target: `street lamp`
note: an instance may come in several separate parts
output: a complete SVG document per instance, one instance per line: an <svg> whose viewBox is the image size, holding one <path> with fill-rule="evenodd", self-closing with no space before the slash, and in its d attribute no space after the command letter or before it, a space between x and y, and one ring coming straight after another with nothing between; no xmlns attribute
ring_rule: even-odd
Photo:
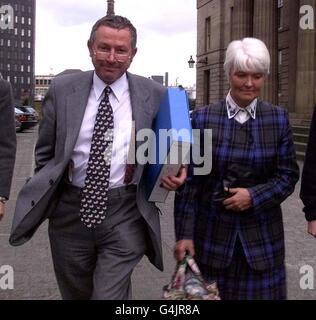
<svg viewBox="0 0 316 320"><path fill-rule="evenodd" d="M188 60L189 68L194 68L195 62L191 54L189 61Z"/></svg>
<svg viewBox="0 0 316 320"><path fill-rule="evenodd" d="M197 61L197 64L202 64L207 65L208 63L208 57L204 57ZM189 61L188 60L189 68L194 68L195 62L191 54Z"/></svg>

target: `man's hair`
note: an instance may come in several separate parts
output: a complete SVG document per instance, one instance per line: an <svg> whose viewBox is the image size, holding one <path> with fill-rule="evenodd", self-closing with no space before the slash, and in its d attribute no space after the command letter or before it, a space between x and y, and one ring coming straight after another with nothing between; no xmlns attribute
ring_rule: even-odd
<svg viewBox="0 0 316 320"><path fill-rule="evenodd" d="M102 26L106 26L111 28L120 30L125 29L129 29L132 37L132 42L131 44L133 49L137 48L136 47L137 41L137 33L136 29L130 21L130 20L124 17L117 15L109 15L111 16L106 16L98 20L94 25L91 31L89 42L93 44L96 38L96 31Z"/></svg>
<svg viewBox="0 0 316 320"><path fill-rule="evenodd" d="M254 38L244 38L244 39L231 42L227 48L226 57L224 65L224 69L227 76L229 79L230 74L237 71L252 72L258 72L262 73L266 75L269 74L270 64L270 55L268 50L265 44L261 40Z"/></svg>

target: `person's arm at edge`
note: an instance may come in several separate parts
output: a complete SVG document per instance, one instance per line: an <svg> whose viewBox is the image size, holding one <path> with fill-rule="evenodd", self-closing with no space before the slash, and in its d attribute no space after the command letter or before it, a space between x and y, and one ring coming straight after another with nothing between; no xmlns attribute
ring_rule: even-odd
<svg viewBox="0 0 316 320"><path fill-rule="evenodd" d="M305 212L305 217L308 222L308 233L315 237L316 237L316 105L315 107L312 119L309 137L308 143L306 151L304 165L303 167L302 178L300 196L304 205L303 211Z"/></svg>

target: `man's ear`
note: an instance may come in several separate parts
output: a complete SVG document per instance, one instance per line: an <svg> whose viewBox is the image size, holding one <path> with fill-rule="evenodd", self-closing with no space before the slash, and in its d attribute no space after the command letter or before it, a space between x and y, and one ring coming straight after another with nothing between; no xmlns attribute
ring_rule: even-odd
<svg viewBox="0 0 316 320"><path fill-rule="evenodd" d="M89 54L91 58L94 56L93 48L92 47L92 42L91 44L90 40L87 41L87 46L89 50Z"/></svg>
<svg viewBox="0 0 316 320"><path fill-rule="evenodd" d="M134 48L133 50L132 48L131 61L133 61L133 59L135 56L137 52L137 48Z"/></svg>

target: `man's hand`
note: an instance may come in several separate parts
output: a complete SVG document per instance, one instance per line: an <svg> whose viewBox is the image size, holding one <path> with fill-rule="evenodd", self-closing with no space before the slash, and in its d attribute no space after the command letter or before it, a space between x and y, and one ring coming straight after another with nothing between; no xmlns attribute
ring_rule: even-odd
<svg viewBox="0 0 316 320"><path fill-rule="evenodd" d="M314 221L309 221L308 224L308 233L314 237L316 238L316 220L312 220Z"/></svg>
<svg viewBox="0 0 316 320"><path fill-rule="evenodd" d="M186 167L182 166L177 176L170 176L162 177L161 182L162 186L167 189L171 191L175 191L178 188L183 184L184 184L187 178L187 171Z"/></svg>
<svg viewBox="0 0 316 320"><path fill-rule="evenodd" d="M174 251L174 255L177 261L182 261L187 253L188 253L192 256L196 255L195 254L194 245L192 240L181 240L177 242Z"/></svg>
<svg viewBox="0 0 316 320"><path fill-rule="evenodd" d="M5 204L2 202L0 202L0 222L4 216L5 212Z"/></svg>
<svg viewBox="0 0 316 320"><path fill-rule="evenodd" d="M248 189L244 188L233 188L231 189L225 188L225 192L226 191L234 195L224 201L223 203L227 211L228 210L232 210L237 212L241 212L246 210L250 208L252 205L252 199Z"/></svg>

